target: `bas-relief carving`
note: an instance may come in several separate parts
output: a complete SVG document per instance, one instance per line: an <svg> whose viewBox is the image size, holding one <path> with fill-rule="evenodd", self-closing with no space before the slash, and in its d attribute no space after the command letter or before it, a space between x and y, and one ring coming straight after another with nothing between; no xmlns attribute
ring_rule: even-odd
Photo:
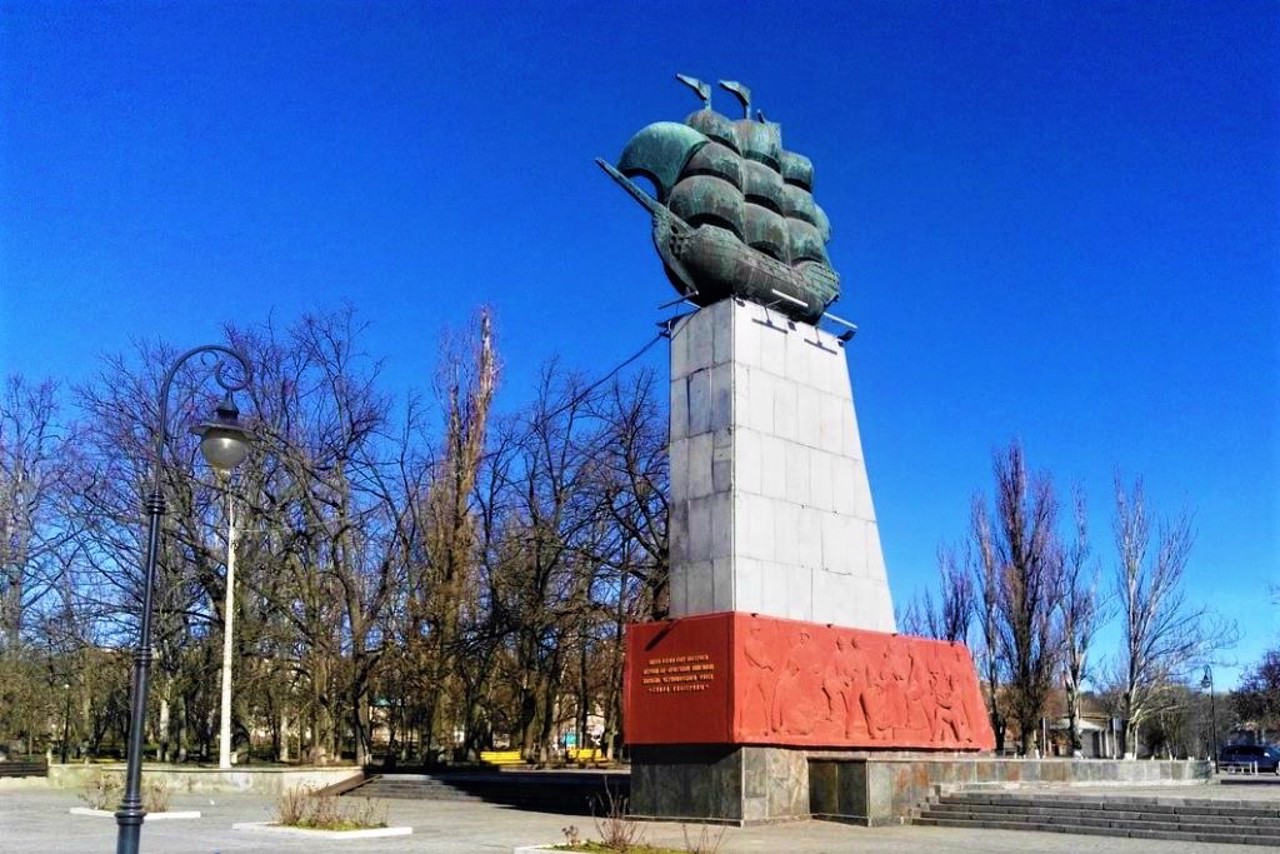
<svg viewBox="0 0 1280 854"><path fill-rule="evenodd" d="M722 744L798 747L979 750L991 749L994 743L976 673L966 647L928 639L738 612L721 612L627 627L626 717L628 742L633 745Z"/></svg>
<svg viewBox="0 0 1280 854"><path fill-rule="evenodd" d="M926 639L748 617L742 649L742 669L738 676L745 688L738 695L736 722L741 739L759 742L894 747L950 747L958 750L990 747L981 736L987 725L972 661L965 647Z"/></svg>

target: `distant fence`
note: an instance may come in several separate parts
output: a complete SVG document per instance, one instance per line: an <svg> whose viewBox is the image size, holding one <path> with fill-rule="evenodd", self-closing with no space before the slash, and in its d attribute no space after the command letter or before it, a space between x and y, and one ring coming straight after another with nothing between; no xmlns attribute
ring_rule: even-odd
<svg viewBox="0 0 1280 854"><path fill-rule="evenodd" d="M1220 763L1220 772L1228 774L1242 774L1255 775L1259 774L1257 761L1242 762L1238 761L1236 762L1224 762Z"/></svg>

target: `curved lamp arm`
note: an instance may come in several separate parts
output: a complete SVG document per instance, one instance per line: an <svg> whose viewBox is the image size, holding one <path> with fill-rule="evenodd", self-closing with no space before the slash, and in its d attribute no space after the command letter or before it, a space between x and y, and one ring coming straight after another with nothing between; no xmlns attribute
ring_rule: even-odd
<svg viewBox="0 0 1280 854"><path fill-rule="evenodd" d="M219 386L229 395L247 388L251 375L250 365L246 358L234 349L220 345L203 345L187 351L177 358L164 377L161 390L158 425L155 434L153 463L155 467L153 475L153 490L158 494L161 488L161 479L163 450L168 434L167 429L169 396L174 378L183 365L195 356L209 353L218 354L219 358L214 367L214 377ZM226 364L222 356L228 356L236 360L241 368L241 376L239 380L229 379L226 374Z"/></svg>

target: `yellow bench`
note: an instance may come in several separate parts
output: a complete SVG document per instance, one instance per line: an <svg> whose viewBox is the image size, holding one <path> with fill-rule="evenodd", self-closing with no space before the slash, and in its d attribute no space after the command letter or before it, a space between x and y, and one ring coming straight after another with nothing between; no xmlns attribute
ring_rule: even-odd
<svg viewBox="0 0 1280 854"><path fill-rule="evenodd" d="M520 750L507 750L501 751L494 750L480 752L480 760L484 763L497 766L523 764L524 760Z"/></svg>
<svg viewBox="0 0 1280 854"><path fill-rule="evenodd" d="M604 761L604 756L603 751L598 748L570 748L566 751L569 761L582 762Z"/></svg>

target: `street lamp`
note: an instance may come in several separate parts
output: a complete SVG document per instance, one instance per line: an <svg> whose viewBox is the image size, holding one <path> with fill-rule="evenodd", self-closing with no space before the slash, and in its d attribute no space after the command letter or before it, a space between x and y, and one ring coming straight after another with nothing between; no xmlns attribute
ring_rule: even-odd
<svg viewBox="0 0 1280 854"><path fill-rule="evenodd" d="M1211 667L1206 664L1201 682L1202 689L1209 691L1211 702L1211 748L1213 753L1214 773L1218 773L1219 753L1218 749L1216 725L1216 705L1213 687L1213 677Z"/></svg>
<svg viewBox="0 0 1280 854"><path fill-rule="evenodd" d="M228 470L239 464L248 453L250 434L240 425L232 394L247 387L250 371L248 361L234 350L218 345L204 345L182 353L169 370L162 381L154 443L152 491L143 504L149 518L145 556L143 598L138 648L135 653L124 797L115 815L118 827L116 854L138 854L140 831L145 815L141 798L141 768L151 651L151 619L154 577L160 534L160 520L166 510L162 489L162 457L166 436L169 393L178 370L193 356L213 353L218 359L214 372L215 380L227 394L216 410L214 419L192 430L201 436L201 451L210 465L217 469ZM224 373L223 356L230 356L240 364L240 380L228 379Z"/></svg>

